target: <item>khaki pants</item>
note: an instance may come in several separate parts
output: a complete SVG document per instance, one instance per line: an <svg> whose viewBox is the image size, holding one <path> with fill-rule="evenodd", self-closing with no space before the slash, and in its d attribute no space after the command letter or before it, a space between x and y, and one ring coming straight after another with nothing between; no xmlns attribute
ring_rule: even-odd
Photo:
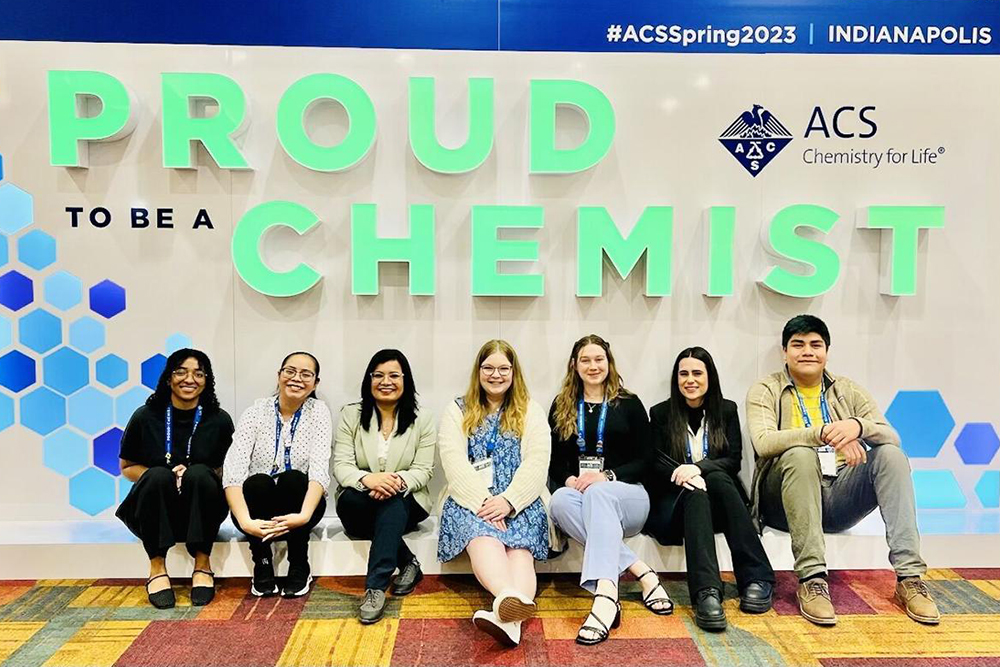
<svg viewBox="0 0 1000 667"><path fill-rule="evenodd" d="M926 565L920 556L913 487L909 464L904 452L894 444L873 447L867 454L867 462L853 467L842 468L836 478L823 478L818 455L813 447L793 447L779 457L760 483L760 505L764 524L790 532L796 572L800 579L826 572L824 532L842 532L855 525L878 506L885 524L890 562L899 577L924 575Z"/></svg>

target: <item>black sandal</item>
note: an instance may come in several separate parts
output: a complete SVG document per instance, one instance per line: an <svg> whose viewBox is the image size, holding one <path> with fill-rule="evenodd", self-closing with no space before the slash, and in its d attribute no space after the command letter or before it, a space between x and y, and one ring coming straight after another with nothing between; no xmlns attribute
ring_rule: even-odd
<svg viewBox="0 0 1000 667"><path fill-rule="evenodd" d="M147 596L151 604L158 609L166 609L173 608L176 602L174 593L171 587L165 589L151 594L148 587L150 582L162 577L170 577L166 572L149 578L146 583Z"/></svg>
<svg viewBox="0 0 1000 667"><path fill-rule="evenodd" d="M671 615L674 609L674 604L660 582L642 600L645 607L655 614L660 615ZM650 569L637 577L637 581L650 574L658 577L655 571ZM658 589L663 592L663 597L654 597ZM664 607L653 606L665 602L668 606Z"/></svg>
<svg viewBox="0 0 1000 667"><path fill-rule="evenodd" d="M201 573L211 576L213 582L212 586L192 586L191 591L191 602L193 606L202 606L206 605L213 600L215 592L214 578L215 574L211 570L195 569L192 575L192 580L195 573Z"/></svg>
<svg viewBox="0 0 1000 667"><path fill-rule="evenodd" d="M585 624L591 616L601 626L600 628L586 624L581 627L575 640L577 644L590 646L598 644L608 639L610 631L608 627L594 612L592 608L584 622ZM610 629L615 629L619 627L621 623L621 605L619 601L609 596L599 593L595 593L594 598L600 597L610 600L616 604L616 615L610 627ZM597 634L597 637L585 637L580 634L585 631L589 631Z"/></svg>

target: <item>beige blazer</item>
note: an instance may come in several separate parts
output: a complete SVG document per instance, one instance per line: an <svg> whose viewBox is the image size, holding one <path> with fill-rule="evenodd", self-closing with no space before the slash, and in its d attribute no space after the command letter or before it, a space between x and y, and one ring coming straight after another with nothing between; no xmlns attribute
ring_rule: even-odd
<svg viewBox="0 0 1000 667"><path fill-rule="evenodd" d="M385 471L397 473L406 482L407 490L424 510L430 513L432 504L427 486L433 474L436 433L433 415L428 410L421 410L417 416L416 422L401 436L394 429L390 436ZM337 499L344 488L355 488L363 477L378 466L379 431L375 426L375 417L370 429L366 430L360 425L361 403L351 403L342 408L334 441L333 456L333 474L338 483Z"/></svg>

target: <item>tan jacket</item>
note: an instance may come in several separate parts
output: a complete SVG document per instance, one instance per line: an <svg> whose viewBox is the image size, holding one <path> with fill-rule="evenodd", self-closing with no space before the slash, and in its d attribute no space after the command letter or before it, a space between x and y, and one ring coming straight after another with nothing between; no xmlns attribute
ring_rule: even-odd
<svg viewBox="0 0 1000 667"><path fill-rule="evenodd" d="M408 491L422 508L429 513L431 509L431 500L427 486L433 474L436 434L433 415L428 410L420 410L414 424L402 435L397 434L395 427L390 436L385 471L397 473L405 481ZM363 477L378 467L379 430L373 426L367 431L360 425L361 403L351 403L342 409L334 441L333 456L333 474L340 486L337 491L337 498L345 487L355 488Z"/></svg>
<svg viewBox="0 0 1000 667"><path fill-rule="evenodd" d="M825 444L819 439L823 423L806 428L792 428L794 411L799 410L791 379L786 369L768 375L751 386L746 397L746 414L750 437L756 457L751 496L752 514L755 519L759 519L759 485L775 459L789 449L796 446L819 447ZM861 439L871 446L886 445L900 446L900 436L887 421L872 397L864 388L845 377L835 377L827 371L825 394L833 420L855 418L861 425Z"/></svg>

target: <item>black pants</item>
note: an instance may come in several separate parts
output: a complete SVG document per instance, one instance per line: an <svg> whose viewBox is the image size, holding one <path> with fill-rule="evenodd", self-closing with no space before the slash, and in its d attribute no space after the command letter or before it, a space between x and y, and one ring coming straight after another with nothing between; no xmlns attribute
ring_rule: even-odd
<svg viewBox="0 0 1000 667"><path fill-rule="evenodd" d="M336 510L346 534L354 538L371 540L372 544L369 556L365 588L384 590L388 588L391 577L397 567L403 567L415 557L401 538L406 533L413 531L419 523L428 517L427 512L409 495L398 494L386 500L375 500L366 493L352 488L345 488L337 501Z"/></svg>
<svg viewBox="0 0 1000 667"><path fill-rule="evenodd" d="M227 511L227 506L220 479L206 464L193 464L184 473L179 494L174 473L166 467L149 468L134 485L116 512L116 516L140 539L149 558L164 557L170 548L179 541L183 541L192 557L197 553L210 554Z"/></svg>
<svg viewBox="0 0 1000 667"><path fill-rule="evenodd" d="M738 588L741 592L751 581L765 581L774 584L775 576L743 499L732 477L722 472L711 472L705 478L707 491L685 491L677 499L670 516L664 499L653 500L646 530L664 544L674 543L682 536L685 548L689 592L693 601L698 591L709 587L723 590L714 535L716 531L724 534L731 553Z"/></svg>
<svg viewBox="0 0 1000 667"><path fill-rule="evenodd" d="M297 470L289 470L272 477L266 474L255 474L245 480L242 487L250 518L268 520L276 516L300 512L310 482L306 474ZM287 541L289 564L308 564L308 544L311 530L317 525L324 515L327 501L322 496L312 515L306 524L275 539ZM234 515L233 520L238 529L247 536L251 552L255 562L272 556L271 541L264 542L259 538L246 534Z"/></svg>

